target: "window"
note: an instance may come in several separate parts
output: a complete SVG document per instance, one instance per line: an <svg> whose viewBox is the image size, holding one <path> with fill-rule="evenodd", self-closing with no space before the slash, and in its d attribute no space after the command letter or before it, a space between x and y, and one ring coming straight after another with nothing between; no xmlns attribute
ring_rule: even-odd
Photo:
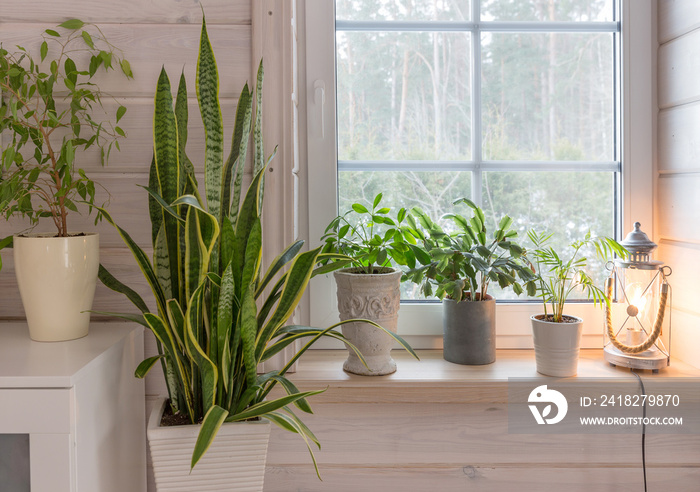
<svg viewBox="0 0 700 492"><path fill-rule="evenodd" d="M495 222L505 213L514 218L522 236L530 226L556 231L562 246L588 231L618 237L635 200L629 191L631 152L624 146L631 133L628 104L633 91L626 77L632 56L624 57L622 48L631 45L624 30L631 20L629 1L585 0L558 2L551 0L417 0L402 2L383 0L336 0L335 11L319 2L307 0L307 86L311 88L308 109L310 232L313 243L336 209L347 210L353 201L370 201L376 193L383 190L387 206L409 208L417 204L436 219L452 209L451 201L464 195L478 203ZM405 334L440 333L439 306L401 305L415 315L399 329ZM312 301L312 311L325 311L316 304L334 303L327 290L322 302L317 292ZM333 186L336 196L315 197L320 186ZM516 337L528 332L527 316L512 333ZM500 307L498 312L529 310L531 306ZM403 297L414 300L416 290L407 284ZM650 51L639 55L644 61L652 55ZM645 1L640 9L652 9ZM325 44L316 36L326 35Z"/></svg>

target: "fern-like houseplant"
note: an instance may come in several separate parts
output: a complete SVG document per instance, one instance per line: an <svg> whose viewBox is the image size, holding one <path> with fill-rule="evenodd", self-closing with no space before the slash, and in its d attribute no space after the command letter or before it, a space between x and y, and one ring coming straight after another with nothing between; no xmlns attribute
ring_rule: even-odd
<svg viewBox="0 0 700 492"><path fill-rule="evenodd" d="M0 132L4 133L0 174L0 213L7 220L16 217L26 219L32 227L42 219L51 219L56 232L47 234L29 234L25 231L0 241L0 248L14 246L15 271L31 335L34 340L55 341L76 338L87 335L90 316L87 312L91 307L99 262L99 237L86 231L70 231L67 218L81 208L89 213L100 203L97 197L98 186L79 166L79 154L91 148L99 149L104 165L113 147L119 148L118 139L126 135L118 124L127 109L118 103L113 114L108 114L106 102L111 97L99 89L100 78L112 71L120 71L127 79L132 77L130 66L119 50L107 40L97 26L72 19L43 32L38 55L23 47L0 46Z"/></svg>
<svg viewBox="0 0 700 492"><path fill-rule="evenodd" d="M602 260L610 259L614 254L624 258L627 253L626 249L613 239L606 237L597 237L588 232L583 239L572 242L569 246L568 252L558 251L549 244L554 234L530 230L527 235L534 247L527 253L536 274L535 282L537 295L542 301L544 313L531 317L538 372L551 376L566 377L576 375L577 365L583 322L581 318L563 313L567 301L574 293L583 293L586 299L592 299L597 307L609 301L588 272L589 260L583 253L588 249L594 249L596 256Z"/></svg>
<svg viewBox="0 0 700 492"><path fill-rule="evenodd" d="M192 165L186 153L187 125L187 90L182 76L174 102L167 73L162 70L155 95L154 154L148 187L152 228L153 260L105 213L132 252L152 290L157 308L151 313L145 301L102 268L100 278L108 286L130 297L142 314L121 316L141 323L155 333L161 353L144 361L135 372L141 378L158 362L162 363L168 389L170 410L192 424L199 424L197 441L189 448L188 465L172 471L195 491L204 484L187 481L211 475L211 467L195 467L226 423L264 419L301 436L310 448L319 441L295 413L312 411L306 399L324 390L300 392L285 373L306 349L324 335L349 343L333 326L325 330L287 324L322 258L321 247L303 253L301 240L290 245L262 271L262 241L261 215L266 164L262 138L262 62L258 71L255 92L245 86L238 99L230 156L223 155L223 125L218 96L218 71L203 21L197 69L197 96L206 136L206 153L204 157L205 197L200 196ZM284 367L258 376L257 365L299 340L303 341L301 348ZM253 137L254 178L246 191L241 188L250 133ZM249 462L229 458L212 479L236 469L252 470ZM264 460L256 464L260 489L264 472ZM266 448L266 438L240 437L237 442L254 440ZM272 399L270 390L279 385L286 394ZM154 463L160 458L159 448L150 443ZM156 482L161 473L156 462ZM262 430L269 435L269 424Z"/></svg>
<svg viewBox="0 0 700 492"><path fill-rule="evenodd" d="M517 232L512 227L512 219L507 215L501 218L495 231L489 235L486 218L482 210L470 200L463 198L455 201L455 205L466 204L473 214L470 218L457 213L447 214L442 218L452 225L450 230L446 230L419 209L413 208L409 222L421 240L418 248L414 247L415 256L421 265L406 272L405 278L419 284L425 297L434 295L443 301L444 355L446 360L462 364L486 364L495 361L495 300L487 292L492 281L503 288L511 286L518 295L523 292L522 282L529 292L534 292L534 275L524 260L525 249L516 242Z"/></svg>

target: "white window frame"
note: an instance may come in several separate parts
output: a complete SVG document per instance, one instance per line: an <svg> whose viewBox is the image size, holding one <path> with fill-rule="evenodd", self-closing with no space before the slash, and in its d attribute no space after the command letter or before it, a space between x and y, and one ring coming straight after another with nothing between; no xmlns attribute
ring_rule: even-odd
<svg viewBox="0 0 700 492"><path fill-rule="evenodd" d="M648 233L653 233L652 215L654 144L655 60L656 4L654 0L621 0L621 40L622 44L621 77L622 94L618 97L621 107L622 143L619 147L622 176L621 189L622 222L619 226L618 235L630 230L633 222L640 221ZM337 214L337 162L335 82L335 43L334 2L330 0L299 0L305 16L305 50L300 46L300 70L305 72L306 92L299 104L305 104L306 119L300 126L300 139L306 137L308 221L303 229L308 230L309 245L318 245L326 226ZM402 302L399 317L399 332L416 348L440 348L442 344L442 306L438 303L420 303ZM542 311L539 303L504 303L497 304L497 348L531 348L532 344L529 317ZM331 274L311 281L308 319L313 326L327 326L338 321L334 280ZM570 313L584 318L582 348L598 348L602 346L603 312L589 303L574 303L567 308ZM478 179L472 179L472 197L480 198L481 187ZM571 24L551 23L552 28L571 31ZM474 144L473 158L479 162L479 145ZM613 163L594 163L608 171ZM341 347L331 341L319 348ZM492 27L513 28L507 23L498 23ZM582 163L566 163L574 168ZM540 163L544 169L553 163ZM503 162L504 169L513 163ZM472 103L478 111L478 101ZM477 125L480 118L473 118Z"/></svg>

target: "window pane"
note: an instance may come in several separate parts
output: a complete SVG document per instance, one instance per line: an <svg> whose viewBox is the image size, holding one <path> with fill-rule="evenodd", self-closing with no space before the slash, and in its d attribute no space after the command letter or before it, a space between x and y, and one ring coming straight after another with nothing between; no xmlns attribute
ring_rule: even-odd
<svg viewBox="0 0 700 492"><path fill-rule="evenodd" d="M520 0L516 1L508 0L482 0L482 20L514 21L613 21L613 0L574 0L570 1L552 0Z"/></svg>
<svg viewBox="0 0 700 492"><path fill-rule="evenodd" d="M483 98L482 108L483 136L483 157L488 160L575 160L611 161L614 157L614 145L613 42L612 34L526 33L487 33L482 36L483 48L482 62Z"/></svg>
<svg viewBox="0 0 700 492"><path fill-rule="evenodd" d="M568 255L568 245L575 240L581 239L590 230L593 235L614 237L614 177L613 173L579 172L484 172L483 177L483 208L489 222L490 231L505 213L514 219L514 227L518 232L519 241L528 248L532 246L527 239L527 229L554 233L551 244L559 254ZM601 287L607 274L603 262L596 258L594 251L586 251L584 256L589 259L589 272ZM510 289L501 294L494 285L496 298L517 299ZM571 298L582 298L582 294L578 293Z"/></svg>
<svg viewBox="0 0 700 492"><path fill-rule="evenodd" d="M338 159L343 160L461 159L469 159L471 155L471 120L469 35L463 33L418 32L337 32L337 53Z"/></svg>
<svg viewBox="0 0 700 492"><path fill-rule="evenodd" d="M336 18L340 20L369 20L416 21L443 20L464 21L470 19L471 5L470 0L411 0L399 2L395 0L336 0Z"/></svg>

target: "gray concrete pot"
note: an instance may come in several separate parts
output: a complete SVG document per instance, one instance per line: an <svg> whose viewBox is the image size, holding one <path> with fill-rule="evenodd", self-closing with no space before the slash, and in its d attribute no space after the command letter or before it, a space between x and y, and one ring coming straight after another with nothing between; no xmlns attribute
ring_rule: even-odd
<svg viewBox="0 0 700 492"><path fill-rule="evenodd" d="M450 362L466 365L480 365L493 363L495 359L495 299L488 295L486 301L456 301L448 299L443 299L443 353L444 359Z"/></svg>
<svg viewBox="0 0 700 492"><path fill-rule="evenodd" d="M400 281L402 272L389 268L383 268L383 273L373 274L361 274L354 268L347 268L334 272L337 288L338 307L341 321L358 318L368 319L375 322L390 331L396 333L400 300ZM343 335L361 351L369 367L365 367L353 351L349 349L349 355L343 366L343 370L355 374L373 376L390 374L396 371L396 364L391 355L391 350L394 343L393 339L380 330L366 323L354 322L342 326Z"/></svg>

